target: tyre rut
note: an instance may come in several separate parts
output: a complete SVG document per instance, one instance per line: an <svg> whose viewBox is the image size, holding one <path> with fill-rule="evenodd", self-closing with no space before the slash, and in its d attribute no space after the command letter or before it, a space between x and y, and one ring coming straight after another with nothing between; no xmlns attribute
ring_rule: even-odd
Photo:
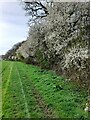
<svg viewBox="0 0 90 120"><path fill-rule="evenodd" d="M44 101L43 102L41 95L37 92L38 91L32 88L32 91L37 103L38 103L39 106L42 110L44 114L44 117L48 117L52 118L55 117L53 113L52 109L49 108L48 105L46 105Z"/></svg>
<svg viewBox="0 0 90 120"><path fill-rule="evenodd" d="M53 110L51 109L53 108L51 108L46 104L41 95L34 85L31 81L32 80L28 81L30 82L30 87L34 97L39 107L39 109L40 107L43 113L45 118L56 118L56 116ZM26 76L25 77L26 79L31 79Z"/></svg>

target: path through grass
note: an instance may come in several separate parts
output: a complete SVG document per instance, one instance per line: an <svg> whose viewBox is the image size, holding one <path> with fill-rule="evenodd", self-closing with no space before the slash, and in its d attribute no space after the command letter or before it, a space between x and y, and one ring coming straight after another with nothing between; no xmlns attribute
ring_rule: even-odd
<svg viewBox="0 0 90 120"><path fill-rule="evenodd" d="M48 118L46 117L53 118L87 118L88 116L87 112L84 111L85 106L87 99L87 95L86 91L82 89L78 86L69 81L62 77L58 76L52 71L48 71L32 65L28 65L23 63L17 62L3 61L2 64L2 99L3 103L2 110L3 114L2 117L5 118ZM60 86L63 88L61 89L55 88L57 87L55 86Z"/></svg>

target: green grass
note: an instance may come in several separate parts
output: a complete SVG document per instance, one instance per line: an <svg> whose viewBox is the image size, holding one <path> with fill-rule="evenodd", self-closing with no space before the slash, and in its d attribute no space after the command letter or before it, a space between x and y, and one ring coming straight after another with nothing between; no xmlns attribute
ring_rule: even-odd
<svg viewBox="0 0 90 120"><path fill-rule="evenodd" d="M4 68L4 71L2 73L2 83L3 105L2 109L3 113L3 118L29 118L27 117L34 118L41 118L48 117L47 111L45 114L45 110L48 111L50 116L50 111L51 111L54 117L57 118L86 118L88 117L88 113L84 111L85 105L87 101L87 93L85 89L81 89L80 87L73 83L65 79L64 77L58 76L52 71L48 71L40 68L36 66L24 64L24 63L17 62L3 61L2 64L2 71ZM62 86L63 89L61 90L58 89L54 86L58 86ZM44 108L45 105L47 109ZM23 92L22 90L23 88ZM40 99L40 103L39 101Z"/></svg>

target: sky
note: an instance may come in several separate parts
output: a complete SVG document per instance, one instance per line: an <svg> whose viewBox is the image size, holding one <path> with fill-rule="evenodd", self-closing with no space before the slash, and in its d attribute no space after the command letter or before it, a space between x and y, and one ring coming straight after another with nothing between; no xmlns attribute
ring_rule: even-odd
<svg viewBox="0 0 90 120"><path fill-rule="evenodd" d="M17 0L15 0L12 2L5 0L2 1L0 0L0 55L5 54L8 50L12 48L13 45L24 40L26 40L28 31L28 27L27 23L28 19L26 15L25 17L25 12L22 7L23 6L19 4L21 3Z"/></svg>

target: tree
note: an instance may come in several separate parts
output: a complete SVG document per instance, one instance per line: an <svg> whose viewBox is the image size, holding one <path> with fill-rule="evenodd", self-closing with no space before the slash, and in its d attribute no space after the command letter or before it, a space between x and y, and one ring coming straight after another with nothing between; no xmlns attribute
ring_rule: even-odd
<svg viewBox="0 0 90 120"><path fill-rule="evenodd" d="M49 9L52 5L52 0L32 0L28 1L22 1L22 2L24 6L24 10L26 11L26 15L28 15L30 17L28 23L30 25L34 23L40 22L41 19L47 17L45 16L49 15L49 11L48 7Z"/></svg>

